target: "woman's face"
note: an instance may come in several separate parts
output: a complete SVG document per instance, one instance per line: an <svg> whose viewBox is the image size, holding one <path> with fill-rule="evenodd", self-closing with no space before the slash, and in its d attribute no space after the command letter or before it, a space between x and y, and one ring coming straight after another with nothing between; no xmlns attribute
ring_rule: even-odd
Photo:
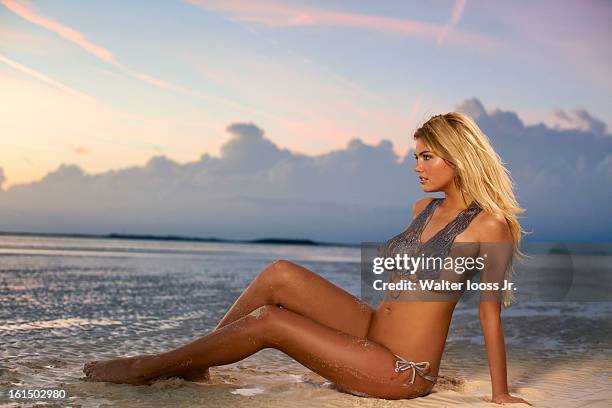
<svg viewBox="0 0 612 408"><path fill-rule="evenodd" d="M415 154L416 164L414 169L419 175L419 180L424 192L432 192L444 190L453 180L455 176L455 170L445 160L440 157L435 155L428 146L424 144L420 138L416 138Z"/></svg>

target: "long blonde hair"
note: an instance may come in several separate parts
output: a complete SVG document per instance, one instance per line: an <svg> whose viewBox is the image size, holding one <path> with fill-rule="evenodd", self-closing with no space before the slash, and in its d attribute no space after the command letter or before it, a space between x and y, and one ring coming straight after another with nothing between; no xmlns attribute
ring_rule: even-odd
<svg viewBox="0 0 612 408"><path fill-rule="evenodd" d="M513 183L510 173L506 168L503 161L493 148L488 138L471 118L463 113L451 112L446 114L433 116L414 133L414 139L420 138L437 155L453 165L456 172L454 182L465 202L469 204L473 200L477 202L483 210L503 215L509 226L514 244L513 253L513 261L525 256L520 250L521 239L524 232L516 216L526 211L518 205L513 190ZM513 300L512 291L505 290L503 294L503 300L504 306L508 306ZM510 281L514 268L512 263L506 274L506 279Z"/></svg>

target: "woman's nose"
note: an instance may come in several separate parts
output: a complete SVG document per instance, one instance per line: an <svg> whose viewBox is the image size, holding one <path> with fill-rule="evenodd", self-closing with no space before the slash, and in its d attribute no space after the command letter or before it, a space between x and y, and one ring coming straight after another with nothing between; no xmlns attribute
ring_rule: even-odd
<svg viewBox="0 0 612 408"><path fill-rule="evenodd" d="M416 165L415 163L414 171L418 173L420 173L422 171L422 167L420 163L417 161Z"/></svg>

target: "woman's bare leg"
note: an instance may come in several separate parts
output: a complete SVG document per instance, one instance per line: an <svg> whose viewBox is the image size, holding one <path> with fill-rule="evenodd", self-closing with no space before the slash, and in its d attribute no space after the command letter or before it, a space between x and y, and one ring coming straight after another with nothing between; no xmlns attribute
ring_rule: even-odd
<svg viewBox="0 0 612 408"><path fill-rule="evenodd" d="M215 329L221 328L260 307L266 305L279 305L328 326L359 337L365 337L373 310L368 304L317 274L302 266L286 260L277 260L264 269L251 283L228 310L226 314L217 325Z"/></svg>
<svg viewBox="0 0 612 408"><path fill-rule="evenodd" d="M332 328L362 338L366 336L373 311L371 307L365 302L308 269L287 260L277 260L262 270L237 299L217 325L215 331L237 320L263 305L278 305ZM197 381L205 381L209 379L208 368L203 369L189 369L178 375L188 380Z"/></svg>
<svg viewBox="0 0 612 408"><path fill-rule="evenodd" d="M138 384L147 383L154 379L170 377L187 368L201 368L229 364L239 361L265 348L274 348L282 351L310 369L338 385L343 389L367 394L372 396L391 399L408 398L428 393L432 384L418 376L414 384L409 384L410 370L399 373L394 372L395 356L385 347L377 343L339 331L287 309L267 305L259 308L247 315L203 337L177 349L158 354L105 361L87 364L84 369L85 374L93 380Z"/></svg>

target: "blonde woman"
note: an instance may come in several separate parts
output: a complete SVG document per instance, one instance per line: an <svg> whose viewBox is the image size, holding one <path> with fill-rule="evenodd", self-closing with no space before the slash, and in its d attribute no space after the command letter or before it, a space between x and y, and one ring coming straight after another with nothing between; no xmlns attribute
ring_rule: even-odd
<svg viewBox="0 0 612 408"><path fill-rule="evenodd" d="M276 348L337 385L339 389L358 395L391 399L415 398L429 394L435 384L456 300L441 302L420 301L398 302L384 299L376 309L308 269L286 260L277 260L260 272L227 312L213 332L181 347L162 353L86 363L83 370L90 380L143 385L157 379L175 376L195 381L209 379L208 368L237 362L265 348ZM443 192L444 199L422 198L414 204L412 222L406 231L386 242L386 249L398 244L418 247L439 242L511 243L518 249L522 231L516 216L522 211L515 200L509 175L486 137L472 120L464 114L453 112L433 117L415 132L415 168L424 192ZM500 316L501 300L480 301L480 318L486 345L492 383L492 400L497 403L527 402L508 394L504 340Z"/></svg>

